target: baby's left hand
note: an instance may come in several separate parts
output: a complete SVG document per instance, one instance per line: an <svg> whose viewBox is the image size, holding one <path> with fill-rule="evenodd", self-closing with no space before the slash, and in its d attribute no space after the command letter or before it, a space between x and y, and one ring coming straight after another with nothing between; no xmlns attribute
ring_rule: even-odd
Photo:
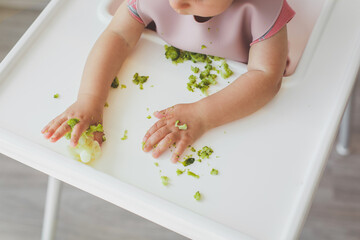
<svg viewBox="0 0 360 240"><path fill-rule="evenodd" d="M176 143L176 149L171 158L171 162L176 163L186 148L190 145L204 133L208 130L204 118L204 116L199 110L196 103L189 104L179 104L161 111L155 112L153 115L159 119L147 132L143 140L145 143L143 149L146 153L154 148L152 155L155 159L158 157L174 143ZM182 130L175 126L177 121L179 121L178 126L181 125L186 124L188 129Z"/></svg>

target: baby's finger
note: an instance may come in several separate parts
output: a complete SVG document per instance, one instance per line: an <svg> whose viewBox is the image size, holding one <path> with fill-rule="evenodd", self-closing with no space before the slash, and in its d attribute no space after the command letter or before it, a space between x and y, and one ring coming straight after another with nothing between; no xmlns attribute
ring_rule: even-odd
<svg viewBox="0 0 360 240"><path fill-rule="evenodd" d="M143 142L146 142L149 137L159 129L166 125L166 121L163 119L158 121L148 130L143 139Z"/></svg>
<svg viewBox="0 0 360 240"><path fill-rule="evenodd" d="M152 154L153 157L156 158L158 157L164 152L177 140L176 137L177 137L176 133L171 133L167 135L166 136L166 137L162 139L155 149L154 150Z"/></svg>
<svg viewBox="0 0 360 240"><path fill-rule="evenodd" d="M46 138L50 138L55 132L67 119L65 116L61 116L54 119L43 128L41 132L43 133Z"/></svg>
<svg viewBox="0 0 360 240"><path fill-rule="evenodd" d="M62 125L58 128L57 129L53 135L51 136L50 140L51 142L55 142L65 135L65 134L71 130L71 128L68 124L66 120Z"/></svg>
<svg viewBox="0 0 360 240"><path fill-rule="evenodd" d="M82 133L89 127L89 123L84 121L79 120L81 121L80 122L74 126L74 127L71 134L70 146L75 147L78 143L79 138L80 138Z"/></svg>
<svg viewBox="0 0 360 240"><path fill-rule="evenodd" d="M154 112L154 116L159 119L162 119L166 117L169 113L173 111L174 107L174 106L163 110Z"/></svg>
<svg viewBox="0 0 360 240"><path fill-rule="evenodd" d="M168 126L163 126L163 127L159 129L149 137L145 143L144 147L144 151L147 152L154 148L152 147L154 146L159 142L167 135L171 132L167 127Z"/></svg>
<svg viewBox="0 0 360 240"><path fill-rule="evenodd" d="M174 164L175 163L179 160L180 157L186 149L189 144L187 141L183 140L180 140L182 141L178 141L180 142L176 144L175 154L174 152L171 158L171 160Z"/></svg>
<svg viewBox="0 0 360 240"><path fill-rule="evenodd" d="M100 146L102 145L104 133L102 132L95 132L93 133L94 137L94 140L98 142Z"/></svg>

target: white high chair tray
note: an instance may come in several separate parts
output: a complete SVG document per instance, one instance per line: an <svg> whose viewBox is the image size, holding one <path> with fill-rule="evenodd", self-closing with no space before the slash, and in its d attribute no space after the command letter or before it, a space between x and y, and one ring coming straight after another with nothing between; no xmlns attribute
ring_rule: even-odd
<svg viewBox="0 0 360 240"><path fill-rule="evenodd" d="M359 44L360 28L352 23L360 23L359 0L331 1L324 8L329 14L322 14L311 38L296 73L285 80L279 94L267 105L253 115L209 131L193 145L197 150L206 145L212 147L214 152L210 159L195 163L188 168L201 176L199 180L185 174L177 177L176 168L184 169L183 165L170 163L170 150L157 160L141 150L142 139L147 129L156 122L156 118L146 119L156 110L160 110L178 103L193 102L203 97L199 92L191 93L186 88L187 78L191 74L190 63L174 65L164 57L164 43L154 33L146 32L135 50L125 63L119 75L120 83L127 85L126 89L112 89L108 101L109 107L104 110L104 124L107 140L103 145L102 157L88 166L72 159L67 150L67 139L54 144L45 140L40 131L50 120L65 110L76 98L82 72L88 53L107 24L98 17L98 7L105 5L99 0L53 0L42 13L0 65L0 152L31 167L79 188L192 239L293 239L299 233L334 139L340 119L355 80L360 58ZM150 76L142 91L131 82L134 72ZM236 75L230 81L246 71L246 65L229 62ZM217 91L229 84L226 80L213 87L211 92ZM170 186L163 186L160 178L164 175L170 178ZM196 191L200 191L204 198L198 202L193 197ZM219 176L209 175L212 168L219 169ZM128 140L120 140L126 130L128 130ZM61 94L57 100L52 97L55 93Z"/></svg>

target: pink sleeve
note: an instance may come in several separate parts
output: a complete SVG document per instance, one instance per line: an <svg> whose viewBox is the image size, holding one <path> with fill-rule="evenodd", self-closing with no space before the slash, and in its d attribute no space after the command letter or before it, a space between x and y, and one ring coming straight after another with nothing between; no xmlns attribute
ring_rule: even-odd
<svg viewBox="0 0 360 240"><path fill-rule="evenodd" d="M288 4L286 0L284 0L282 8L278 17L276 21L272 27L261 37L257 39L250 44L250 46L256 43L269 38L276 34L279 31L294 17L295 13L295 12Z"/></svg>
<svg viewBox="0 0 360 240"><path fill-rule="evenodd" d="M136 5L137 1L135 0L127 0L127 4L129 12L137 21L143 24L144 24L144 23L140 17L139 13L138 15L137 7L137 3Z"/></svg>

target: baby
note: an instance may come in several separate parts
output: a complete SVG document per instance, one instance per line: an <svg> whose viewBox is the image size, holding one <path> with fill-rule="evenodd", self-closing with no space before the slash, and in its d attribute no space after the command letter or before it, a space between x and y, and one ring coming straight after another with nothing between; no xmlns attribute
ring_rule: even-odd
<svg viewBox="0 0 360 240"><path fill-rule="evenodd" d="M77 100L70 107L44 127L42 131L45 137L54 143L71 130L66 120L73 118L81 120L72 130L70 145L76 146L81 135L89 126L103 122L103 109L109 93L110 86L125 59L137 43L145 27L152 22L155 22L157 34L169 44L184 50L222 57L246 63L249 70L228 86L220 91L193 103L187 104L179 104L154 113L159 120L148 130L143 139L145 152L150 152L156 144L151 156L157 158L176 141L176 150L171 158L172 162L176 162L188 146L192 144L203 134L210 129L247 116L258 110L271 100L278 92L286 69L288 50L287 30L286 25L295 14L285 0L129 0L120 5L111 22L96 42L88 57L84 70ZM174 125L179 120L181 124L186 123L188 128L183 131ZM94 139L102 144L102 133L94 133Z"/></svg>

